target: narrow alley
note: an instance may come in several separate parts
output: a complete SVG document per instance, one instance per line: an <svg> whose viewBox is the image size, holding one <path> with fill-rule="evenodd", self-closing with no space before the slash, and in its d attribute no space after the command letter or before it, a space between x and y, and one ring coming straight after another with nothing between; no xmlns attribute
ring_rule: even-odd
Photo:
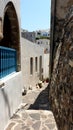
<svg viewBox="0 0 73 130"><path fill-rule="evenodd" d="M29 90L29 92L24 96L22 96L22 103L21 105L13 116L8 123L6 129L4 130L58 130L56 124L53 114L49 109L48 96L48 84L45 84L43 88L34 90Z"/></svg>
<svg viewBox="0 0 73 130"><path fill-rule="evenodd" d="M30 1L18 0L0 0L0 130L73 130L73 0L48 0L48 5L46 1L39 0L35 1L34 0ZM45 21L48 15L48 19L49 26L44 27L47 25ZM23 21L24 26L27 19L26 25L28 27L22 26L21 21ZM35 26L40 24L40 27L35 28ZM46 9L50 9L48 11L45 13ZM23 10L27 7L27 11ZM31 14L31 10L34 9ZM39 16L40 12L42 14ZM21 18L23 14L23 19ZM36 20L36 15L38 17ZM36 7L40 7L39 9ZM43 26L41 26L43 22ZM41 88L41 84L43 84L42 86Z"/></svg>

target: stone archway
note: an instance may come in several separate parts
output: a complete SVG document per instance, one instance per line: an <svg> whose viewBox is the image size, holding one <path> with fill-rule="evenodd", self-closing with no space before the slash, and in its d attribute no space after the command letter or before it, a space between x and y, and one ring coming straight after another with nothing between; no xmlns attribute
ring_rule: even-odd
<svg viewBox="0 0 73 130"><path fill-rule="evenodd" d="M4 13L3 29L3 38L0 42L0 46L2 46L12 48L16 50L17 54L17 71L21 70L20 69L20 37L19 22L17 16L16 11L12 2L10 2L6 5Z"/></svg>

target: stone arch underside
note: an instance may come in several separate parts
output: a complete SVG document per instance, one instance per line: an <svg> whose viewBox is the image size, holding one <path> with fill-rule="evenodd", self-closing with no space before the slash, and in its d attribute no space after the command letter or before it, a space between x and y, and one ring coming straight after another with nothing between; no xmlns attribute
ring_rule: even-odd
<svg viewBox="0 0 73 130"><path fill-rule="evenodd" d="M20 36L19 23L15 8L14 9L14 4L13 6L12 2L10 2L6 5L5 10L4 18L3 25L3 38L0 42L0 46L8 47L11 48L16 49L17 53L17 71L21 70L20 69Z"/></svg>

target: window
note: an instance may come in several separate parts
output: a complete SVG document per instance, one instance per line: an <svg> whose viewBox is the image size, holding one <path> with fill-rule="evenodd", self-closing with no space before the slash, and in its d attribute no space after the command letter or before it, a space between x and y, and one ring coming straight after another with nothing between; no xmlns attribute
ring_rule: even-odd
<svg viewBox="0 0 73 130"><path fill-rule="evenodd" d="M42 78L42 56L40 56L39 59L39 71L40 81Z"/></svg>
<svg viewBox="0 0 73 130"><path fill-rule="evenodd" d="M48 42L45 43L48 45Z"/></svg>
<svg viewBox="0 0 73 130"><path fill-rule="evenodd" d="M33 58L30 58L30 73L32 76L33 72Z"/></svg>
<svg viewBox="0 0 73 130"><path fill-rule="evenodd" d="M17 67L16 58L16 50L14 49L9 48L5 47L1 47L0 45L0 78L2 78L16 71Z"/></svg>
<svg viewBox="0 0 73 130"><path fill-rule="evenodd" d="M36 56L35 58L35 70L37 73L38 66L37 68L38 64L38 60Z"/></svg>
<svg viewBox="0 0 73 130"><path fill-rule="evenodd" d="M40 35L42 33L39 32L36 34Z"/></svg>

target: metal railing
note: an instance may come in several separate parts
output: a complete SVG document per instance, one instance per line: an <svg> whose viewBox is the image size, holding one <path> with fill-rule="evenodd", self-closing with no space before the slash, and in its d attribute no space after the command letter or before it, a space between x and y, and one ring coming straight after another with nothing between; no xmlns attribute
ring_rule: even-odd
<svg viewBox="0 0 73 130"><path fill-rule="evenodd" d="M2 78L12 73L13 72L15 72L17 67L16 58L16 50L14 49L9 48L0 46L0 78Z"/></svg>

